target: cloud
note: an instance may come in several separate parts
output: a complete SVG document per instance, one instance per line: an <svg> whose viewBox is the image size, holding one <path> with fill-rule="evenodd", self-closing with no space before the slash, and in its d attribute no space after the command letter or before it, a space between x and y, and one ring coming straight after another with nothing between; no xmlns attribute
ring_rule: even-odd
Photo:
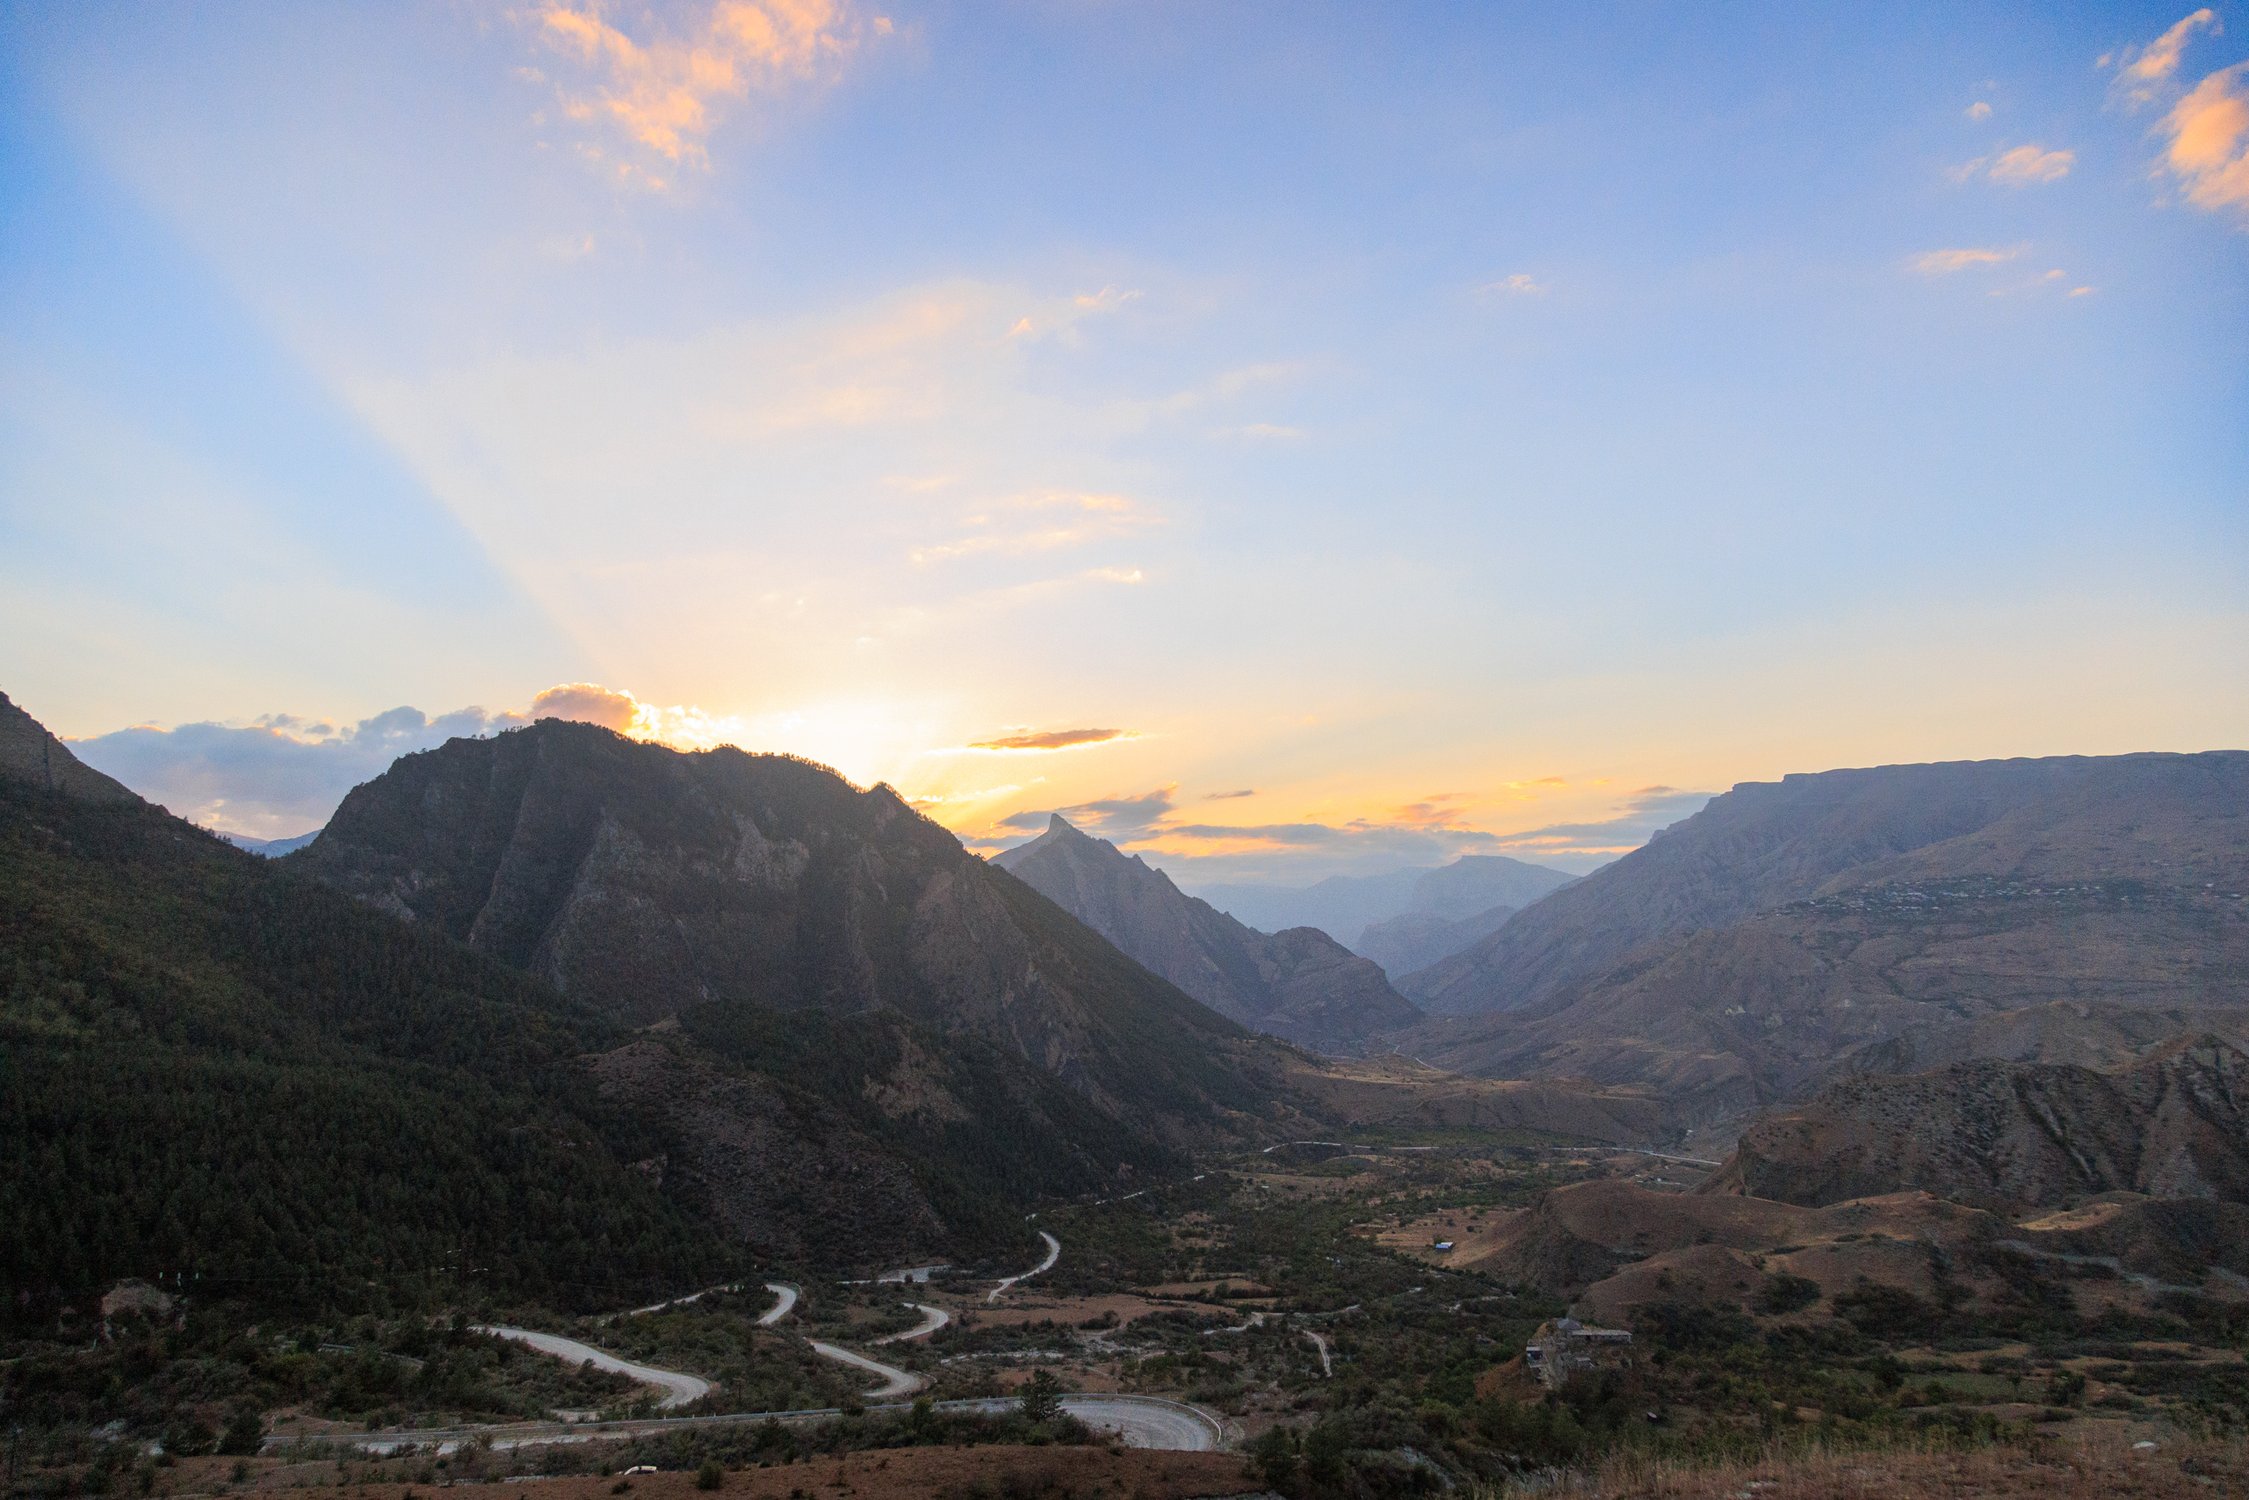
<svg viewBox="0 0 2249 1500"><path fill-rule="evenodd" d="M917 565L983 555L1014 557L1079 547L1098 541L1112 540L1165 524L1163 518L1122 494L1060 491L1045 491L1010 497L961 521L966 533L950 541L913 548L908 556Z"/></svg>
<svg viewBox="0 0 2249 1500"><path fill-rule="evenodd" d="M1488 298L1505 297L1542 296L1547 293L1549 287L1536 281L1534 277L1526 273L1515 273L1484 285L1478 289L1480 295Z"/></svg>
<svg viewBox="0 0 2249 1500"><path fill-rule="evenodd" d="M2128 47L2101 60L2103 67L2113 61L2118 67L2116 86L2131 105L2145 104L2156 98L2178 69L2186 43L2194 32L2205 29L2217 35L2223 28L2215 12L2206 7L2188 14L2155 40L2140 47Z"/></svg>
<svg viewBox="0 0 2249 1500"><path fill-rule="evenodd" d="M2168 139L2161 165L2179 182L2189 203L2208 211L2249 212L2249 87L2244 87L2249 61L2209 74L2173 106L2158 129Z"/></svg>
<svg viewBox="0 0 2249 1500"><path fill-rule="evenodd" d="M671 165L708 163L705 141L715 125L720 102L789 81L815 79L858 46L864 30L839 0L718 0L687 35L656 34L639 41L605 19L595 0L554 0L534 12L541 37L580 68L581 82L559 88L566 117L585 123L608 120L640 151ZM665 181L630 163L616 163L618 175L661 188ZM608 164L606 154L593 147L588 158ZM873 31L886 35L890 28L878 20Z"/></svg>
<svg viewBox="0 0 2249 1500"><path fill-rule="evenodd" d="M1909 260L1909 269L1926 276L1948 275L1973 268L2002 264L2018 258L2027 247L2018 246L2010 248L1973 247L1940 249L1920 253Z"/></svg>
<svg viewBox="0 0 2249 1500"><path fill-rule="evenodd" d="M534 698L529 715L534 720L559 719L596 724L624 734L633 727L642 706L632 694L589 683L571 683L544 690Z"/></svg>
<svg viewBox="0 0 2249 1500"><path fill-rule="evenodd" d="M1965 181L1981 173L1993 182L2017 187L2055 182L2067 176L2074 165L2074 152L2064 149L2051 150L2028 144L2009 149L1994 156L1977 158L1953 170L1955 180Z"/></svg>
<svg viewBox="0 0 2249 1500"><path fill-rule="evenodd" d="M1206 793L1203 800L1231 800L1251 797L1256 795L1255 788Z"/></svg>
<svg viewBox="0 0 2249 1500"><path fill-rule="evenodd" d="M1052 813L1058 813L1082 831L1123 844L1144 836L1172 811L1176 786L1167 786L1139 795L1099 799L1047 810L1024 810L999 820L1001 828L1043 832Z"/></svg>
<svg viewBox="0 0 2249 1500"><path fill-rule="evenodd" d="M1657 833L1704 807L1713 794L1659 786L1642 789L1616 807L1611 818L1550 825L1496 837L1497 850L1531 860L1580 859L1593 856L1612 857L1642 845Z"/></svg>
<svg viewBox="0 0 2249 1500"><path fill-rule="evenodd" d="M381 774L399 757L434 748L453 738L485 736L551 717L598 724L629 735L694 750L732 741L738 726L694 708L645 704L631 694L590 683L568 683L544 690L522 712L471 707L433 717L412 706L397 707L346 726L284 713L265 715L247 724L197 722L167 728L145 725L71 742L80 758L186 819L217 829L259 837L289 837L322 826L350 789Z"/></svg>
<svg viewBox="0 0 2249 1500"><path fill-rule="evenodd" d="M1046 752L1080 748L1136 738L1130 731L1112 728L1082 728L1060 730L1024 732L971 743L967 749L990 752Z"/></svg>
<svg viewBox="0 0 2249 1500"><path fill-rule="evenodd" d="M1006 337L1011 341L1035 341L1051 337L1064 345L1075 347L1084 342L1080 326L1088 319L1116 312L1144 295L1139 289L1121 289L1111 285L1093 293L1081 294L1043 304L1038 310L1022 315L1010 328Z"/></svg>
<svg viewBox="0 0 2249 1500"><path fill-rule="evenodd" d="M1233 428L1219 429L1216 435L1236 437L1254 441L1284 441L1300 439L1305 435L1304 429L1293 426L1259 422Z"/></svg>
<svg viewBox="0 0 2249 1500"><path fill-rule="evenodd" d="M138 726L72 743L80 758L189 820L219 829L262 837L288 837L322 826L347 791L381 773L398 757L435 747L454 737L485 735L528 722L524 715L468 708L433 718L412 707L399 707L346 726L284 714L268 715L244 726L201 721L170 728Z"/></svg>
<svg viewBox="0 0 2249 1500"><path fill-rule="evenodd" d="M1979 100L1970 104L1964 111L1966 118L1976 121L1981 121L1990 118L1993 112L1993 108L1988 102Z"/></svg>

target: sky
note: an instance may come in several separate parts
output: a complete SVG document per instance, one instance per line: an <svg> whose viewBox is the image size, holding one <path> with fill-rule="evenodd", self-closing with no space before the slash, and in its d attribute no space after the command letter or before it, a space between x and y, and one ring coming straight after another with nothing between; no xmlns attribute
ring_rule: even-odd
<svg viewBox="0 0 2249 1500"><path fill-rule="evenodd" d="M1038 831L1054 810L1194 882L1296 881L1495 852L1588 869L1737 782L1846 765L2249 744L2249 5L1431 5L388 0L378 4L17 4L0 11L0 689L135 789L213 827L267 837L302 833L399 753L560 713L681 746L793 751L898 790L985 852Z"/></svg>

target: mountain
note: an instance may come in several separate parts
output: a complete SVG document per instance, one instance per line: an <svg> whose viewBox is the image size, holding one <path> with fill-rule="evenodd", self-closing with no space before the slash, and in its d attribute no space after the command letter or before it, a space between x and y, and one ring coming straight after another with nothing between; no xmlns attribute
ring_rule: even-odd
<svg viewBox="0 0 2249 1500"><path fill-rule="evenodd" d="M263 839L252 836L233 833L221 833L221 837L231 844L248 852L270 858L277 858L306 847L319 837L319 830L280 839Z"/></svg>
<svg viewBox="0 0 2249 1500"><path fill-rule="evenodd" d="M1693 1120L1722 1121L1814 1085L1833 1072L1897 1065L1901 1057L2040 1056L2107 1063L2249 1001L2249 754L2222 752L1899 767L1801 777L1737 788L1647 846L1518 914L1477 947L1404 983L1435 1006L1492 1008L1427 1024L1401 1044L1438 1065L1500 1076L1572 1077L1658 1089Z"/></svg>
<svg viewBox="0 0 2249 1500"><path fill-rule="evenodd" d="M1273 1127L1285 1117L1287 1056L1143 969L1023 882L990 867L882 785L864 791L806 760L723 749L688 754L559 719L406 757L348 795L316 843L278 863L533 976L642 1037L632 1060L595 1067L611 1097L667 1131L681 1162L704 1182L756 1184L766 1147L735 1157L730 1141L773 1141L771 1096L744 1097L742 1078L832 1113L903 1161L947 1224L999 1226L1006 1207L1034 1194L1092 1191L1131 1174L1177 1168L1183 1149Z"/></svg>
<svg viewBox="0 0 2249 1500"><path fill-rule="evenodd" d="M1166 874L1053 816L1041 837L995 856L992 863L1036 889L1150 970L1222 1014L1254 1029L1330 1053L1356 1052L1373 1033L1391 1031L1420 1019L1420 1013L1391 989L1380 969L1312 927L1262 933L1178 890Z"/></svg>
<svg viewBox="0 0 2249 1500"><path fill-rule="evenodd" d="M1492 933L1517 913L1517 906L1498 905L1459 919L1413 911L1368 926L1353 943L1353 950L1377 963L1392 979L1401 979L1470 947Z"/></svg>
<svg viewBox="0 0 2249 1500"><path fill-rule="evenodd" d="M608 1105L574 1059L618 1041L613 1025L433 931L411 929L239 850L77 767L37 724L6 704L0 779L0 1168L0 1282L30 1302L97 1291L119 1277L179 1273L206 1291L347 1304L380 1275L393 1299L463 1285L573 1308L710 1281L742 1265L728 1238L659 1186L647 1163L663 1149L651 1133Z"/></svg>
<svg viewBox="0 0 2249 1500"><path fill-rule="evenodd" d="M1912 1188L2004 1214L2065 1205L2099 1194L2128 1191L2156 1198L2204 1198L2249 1205L2249 1054L2219 1037L2206 1035L2175 1042L2126 1067L2106 1072L2066 1064L1971 1062L1904 1076L1867 1075L1836 1080L1800 1103L1765 1112L1747 1129L1728 1163L1702 1191L1733 1192L1813 1207Z"/></svg>
<svg viewBox="0 0 2249 1500"><path fill-rule="evenodd" d="M84 801L137 803L141 800L123 785L84 764L47 729L0 692L0 775Z"/></svg>
<svg viewBox="0 0 2249 1500"><path fill-rule="evenodd" d="M1496 907L1520 908L1573 881L1573 875L1508 857L1470 855L1438 868L1412 868L1368 876L1334 876L1310 886L1222 885L1202 888L1193 893L1248 925L1269 932L1301 926L1317 927L1368 958L1377 956L1362 946L1362 933L1406 915L1457 923L1489 914Z"/></svg>
<svg viewBox="0 0 2249 1500"><path fill-rule="evenodd" d="M1297 927L1315 927L1342 942L1364 930L1368 925L1402 913L1410 903L1416 886L1429 869L1409 868L1365 876L1333 876L1303 887L1262 884L1215 884L1198 887L1191 893L1246 925L1261 931L1279 931Z"/></svg>
<svg viewBox="0 0 2249 1500"><path fill-rule="evenodd" d="M1351 943L1353 950L1378 962L1395 981L1467 949L1494 932L1519 910L1572 883L1575 878L1564 872L1501 856L1464 856L1447 866L1426 872L1416 881L1405 909L1397 915L1368 925Z"/></svg>

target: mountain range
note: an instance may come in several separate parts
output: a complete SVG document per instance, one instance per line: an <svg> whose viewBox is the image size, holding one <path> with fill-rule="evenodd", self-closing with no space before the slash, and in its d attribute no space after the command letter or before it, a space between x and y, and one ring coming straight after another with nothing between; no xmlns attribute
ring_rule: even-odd
<svg viewBox="0 0 2249 1500"><path fill-rule="evenodd" d="M1249 926L1269 931L1316 927L1359 954L1377 961L1393 979L1427 966L1466 947L1493 930L1513 912L1574 881L1568 873L1504 856L1469 855L1437 868L1409 868L1372 875L1331 877L1306 887L1266 885L1216 885L1199 888L1195 894Z"/></svg>
<svg viewBox="0 0 2249 1500"><path fill-rule="evenodd" d="M1183 1151L1281 1127L1292 1055L1221 1017L1135 963L1024 883L988 866L883 785L861 790L812 762L727 748L688 754L581 724L555 720L406 757L349 794L313 845L276 863L525 973L634 1032L630 1045L591 1064L607 1096L666 1136L673 1165L737 1229L779 1216L773 1192L804 1188L771 1168L815 1138L855 1161L861 1139L908 1166L919 1199L946 1225L997 1224L1002 1207L1041 1194L1088 1192L1184 1162ZM898 1202L897 1223L923 1218L919 1202Z"/></svg>
<svg viewBox="0 0 2249 1500"><path fill-rule="evenodd" d="M1731 1121L1836 1074L1989 1056L2110 1064L2249 1002L2249 753L2219 752L1903 766L1802 776L1737 787L1647 846L1521 912L1472 949L1407 978L1399 987L1438 1016L1400 1044L1438 1066L1504 1077L1569 1077L1652 1088L1672 1099L1684 1124Z"/></svg>
<svg viewBox="0 0 2249 1500"><path fill-rule="evenodd" d="M1057 813L1039 838L996 855L991 862L1057 903L1145 967L1216 1010L1247 1027L1331 1053L1356 1053L1372 1037L1419 1021L1421 1013L1392 989L1379 967L1313 927L1298 927L1270 934L1253 929L1197 898L1184 895L1164 873L1075 828Z"/></svg>

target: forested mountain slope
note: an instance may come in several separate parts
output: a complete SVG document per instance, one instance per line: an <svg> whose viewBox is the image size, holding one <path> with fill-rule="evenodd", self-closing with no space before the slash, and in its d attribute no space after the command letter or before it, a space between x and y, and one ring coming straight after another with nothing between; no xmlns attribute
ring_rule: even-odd
<svg viewBox="0 0 2249 1500"><path fill-rule="evenodd" d="M1420 1012L1393 991L1378 967L1315 928L1295 928L1274 934L1263 933L1178 890L1167 875L1054 817L1041 837L998 855L992 862L1056 902L1145 967L1244 1026L1331 1053L1354 1053L1373 1035L1418 1021Z"/></svg>
<svg viewBox="0 0 2249 1500"><path fill-rule="evenodd" d="M658 1152L655 1138L603 1103L572 1057L610 1037L610 1024L435 933L415 932L130 798L84 798L0 773L0 1224L0 1284L33 1295L82 1293L123 1275L182 1275L213 1290L348 1300L378 1276L396 1291L472 1285L588 1306L713 1278L738 1262L725 1240L628 1164Z"/></svg>

